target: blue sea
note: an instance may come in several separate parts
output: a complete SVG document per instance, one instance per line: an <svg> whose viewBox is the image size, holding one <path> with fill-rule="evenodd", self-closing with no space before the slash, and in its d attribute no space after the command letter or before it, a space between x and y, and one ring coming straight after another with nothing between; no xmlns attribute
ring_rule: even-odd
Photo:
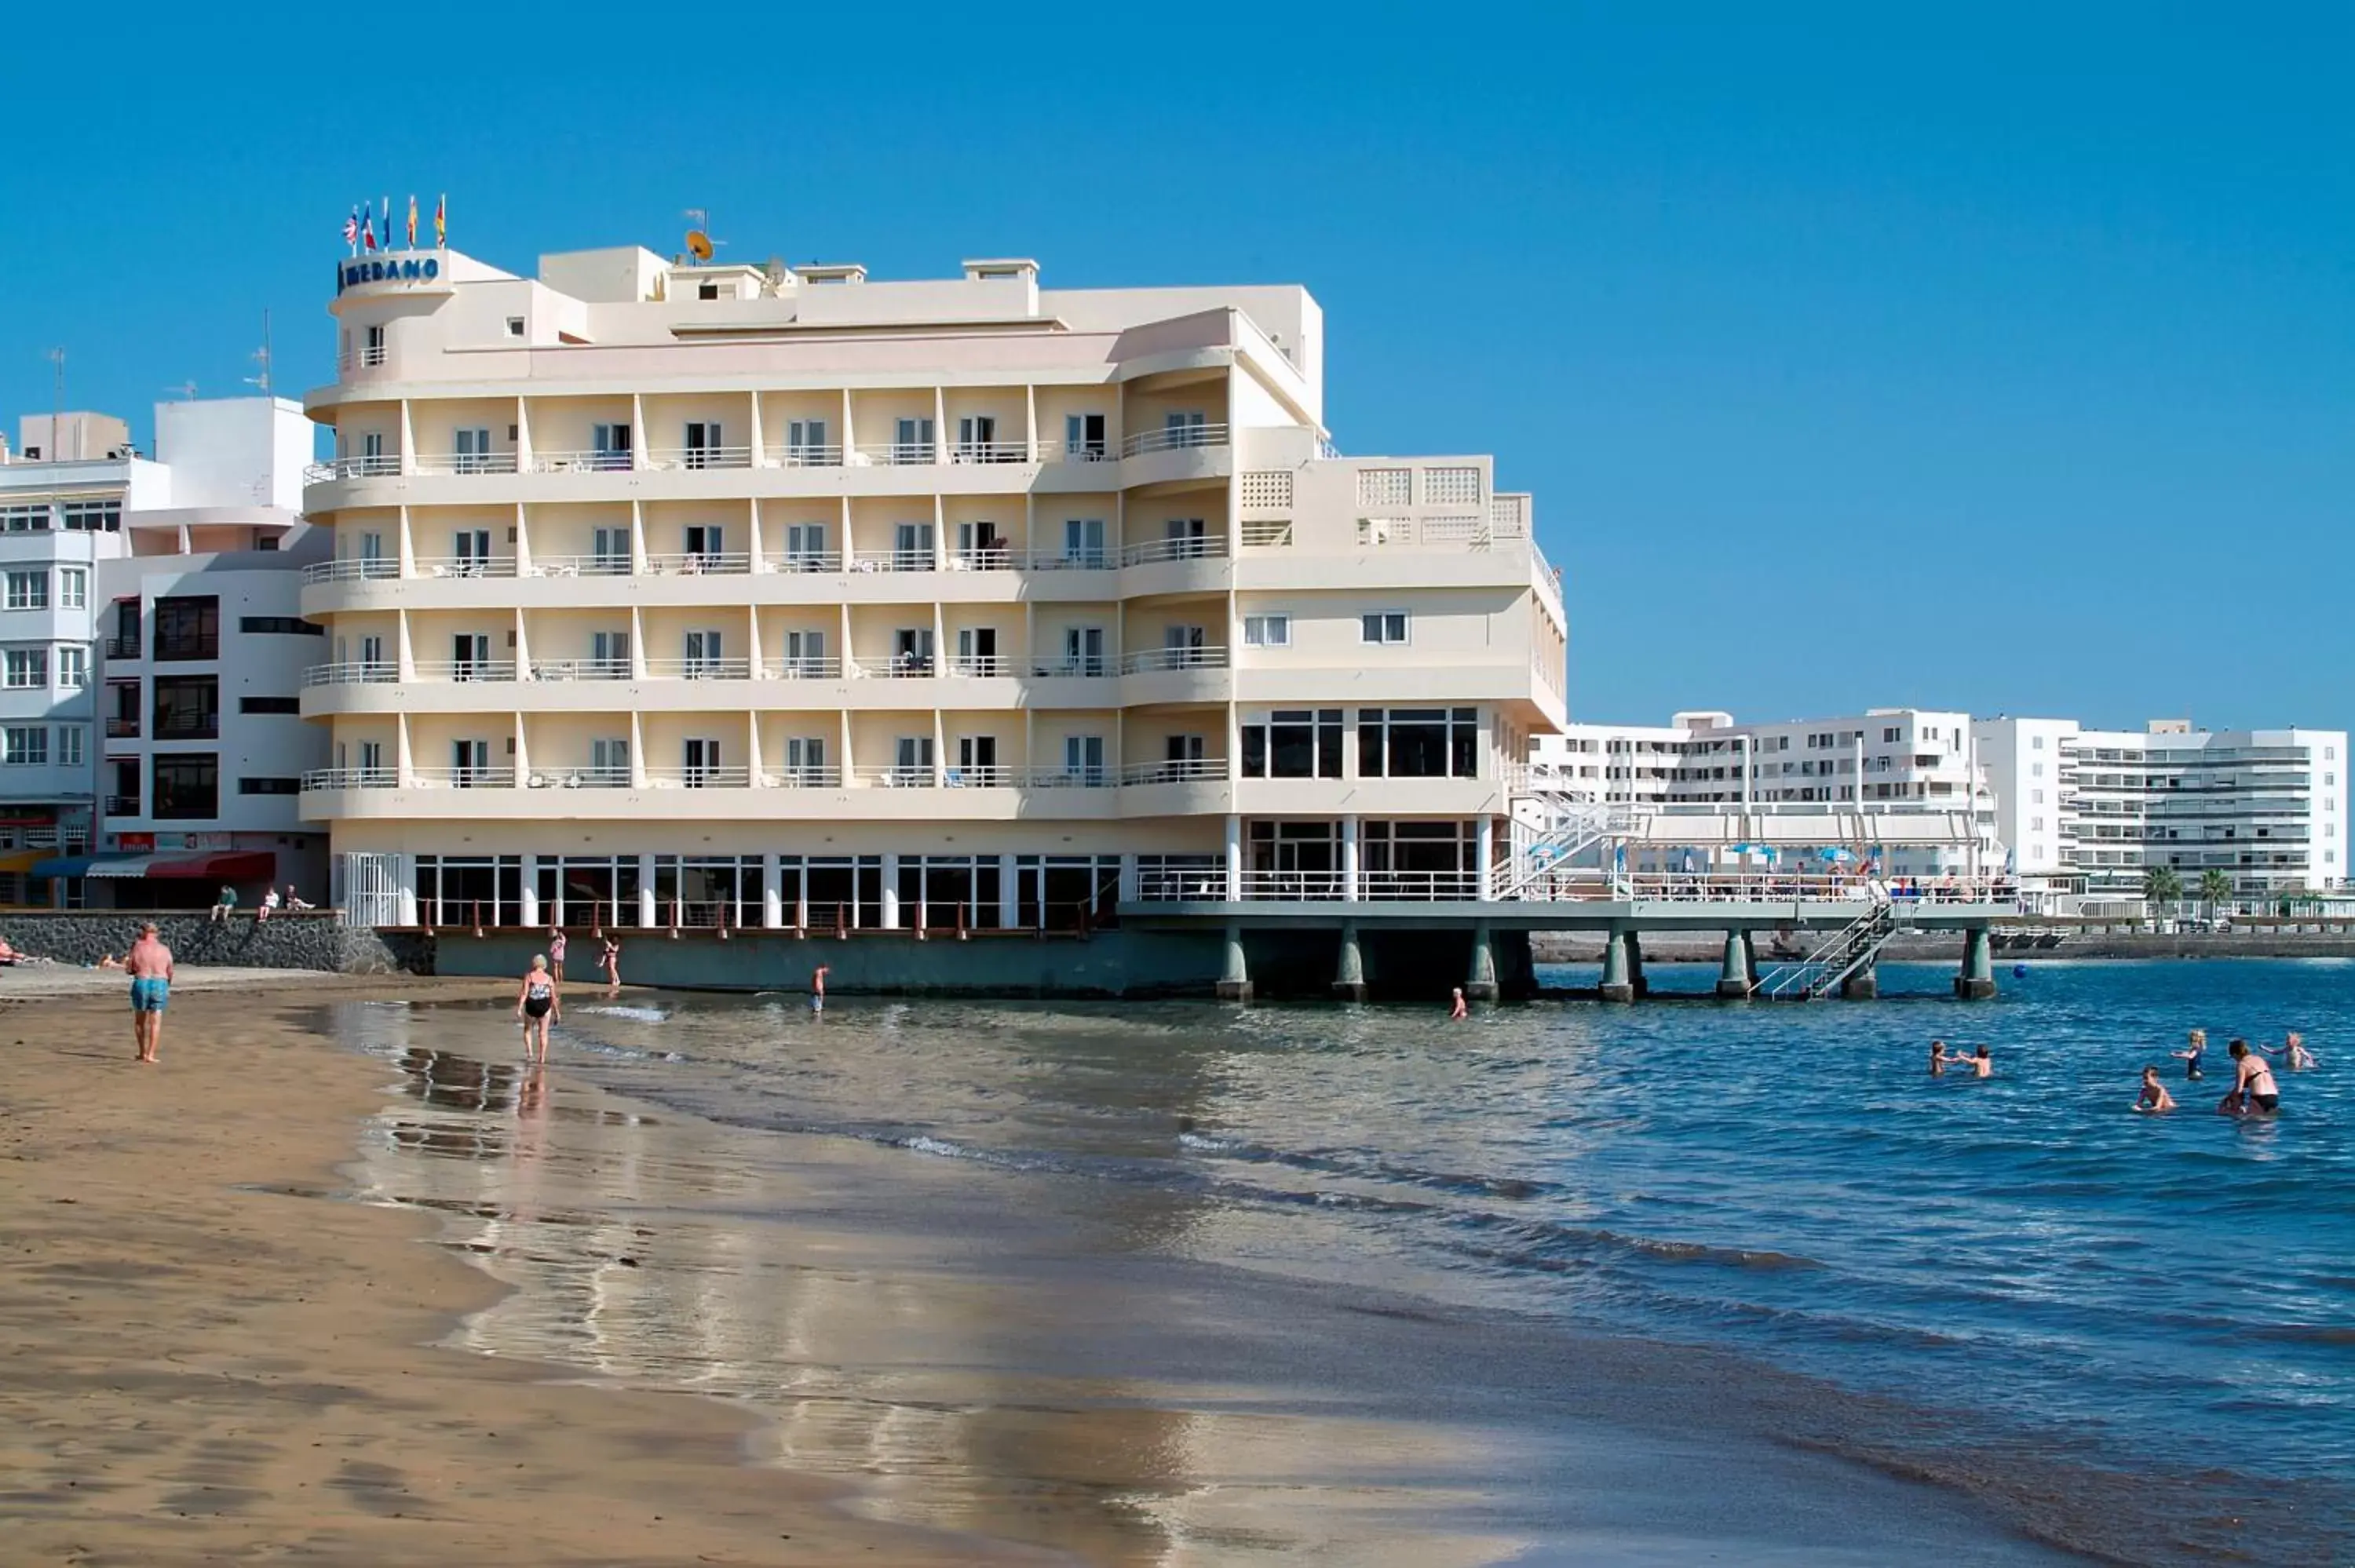
<svg viewBox="0 0 2355 1568"><path fill-rule="evenodd" d="M1654 997L1632 1008L1562 1001L1497 1007L1451 1025L1441 1008L976 1002L833 998L821 1022L800 999L634 994L615 1007L576 998L558 1044L559 1065L643 1103L782 1139L850 1137L908 1162L965 1163L1035 1181L1043 1208L1135 1216L1124 1248L1302 1281L1370 1286L1452 1309L1668 1347L1700 1347L1759 1374L1742 1397L1773 1436L1972 1492L2030 1531L2134 1560L2355 1561L2355 964L2319 960L2031 964L1988 1003L1951 1001L1948 967L1887 965L1880 1001L1724 1005L1705 999L1715 966L1653 966ZM2280 1114L2245 1120L2216 1115L2234 1035L2271 1044L2301 1030L2321 1065L2281 1077ZM1993 1078L1925 1073L1930 1039L1992 1049ZM2163 1117L2131 1110L2142 1066L2157 1065L2181 1107ZM2210 1032L2207 1081L2187 1084L2171 1052L2195 1025ZM1540 971L1550 985L1593 984L1593 970Z"/></svg>

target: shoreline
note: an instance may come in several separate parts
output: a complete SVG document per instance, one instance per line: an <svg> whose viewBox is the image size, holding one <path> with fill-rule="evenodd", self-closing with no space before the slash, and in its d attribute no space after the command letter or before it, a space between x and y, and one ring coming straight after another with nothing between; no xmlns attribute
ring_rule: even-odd
<svg viewBox="0 0 2355 1568"><path fill-rule="evenodd" d="M862 1520L845 1509L848 1488L745 1463L758 1423L721 1402L583 1384L570 1368L442 1349L458 1326L505 1295L490 1277L430 1246L436 1219L343 1200L355 1133L383 1103L383 1066L338 1049L288 1016L333 997L485 996L485 983L368 980L285 973L276 986L191 971L168 1012L159 1069L133 1067L119 976L105 976L108 1001L79 1002L6 987L0 1010L0 1103L6 1106L0 1224L13 1253L0 1303L14 1353L0 1403L0 1467L12 1505L0 1528L0 1557L162 1565L281 1553L358 1563L874 1560L952 1563L992 1555L977 1543Z"/></svg>

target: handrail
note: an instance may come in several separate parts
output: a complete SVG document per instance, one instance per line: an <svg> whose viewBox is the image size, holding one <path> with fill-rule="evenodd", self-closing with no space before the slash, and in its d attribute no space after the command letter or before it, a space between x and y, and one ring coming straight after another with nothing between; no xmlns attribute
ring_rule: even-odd
<svg viewBox="0 0 2355 1568"><path fill-rule="evenodd" d="M645 661L645 674L652 679L716 680L748 680L751 678L751 663L749 658L739 656L649 659Z"/></svg>
<svg viewBox="0 0 2355 1568"><path fill-rule="evenodd" d="M855 465L872 466L929 465L939 461L940 443L932 440L867 442L858 443L852 450Z"/></svg>
<svg viewBox="0 0 2355 1568"><path fill-rule="evenodd" d="M1142 650L1123 654L1120 668L1124 675L1165 670L1224 669L1228 664L1227 651L1223 646L1188 646Z"/></svg>
<svg viewBox="0 0 2355 1568"><path fill-rule="evenodd" d="M1228 759L1224 758L1195 758L1171 759L1129 764L1121 769L1120 783L1124 787L1155 785L1173 782L1225 781L1228 776Z"/></svg>
<svg viewBox="0 0 2355 1568"><path fill-rule="evenodd" d="M503 556L415 556L413 577L436 578L455 577L466 578L485 577L510 578L517 575L517 558L511 555Z"/></svg>
<svg viewBox="0 0 2355 1568"><path fill-rule="evenodd" d="M536 474L589 471L599 472L632 471L635 466L633 451L627 450L537 450L532 455L528 470Z"/></svg>
<svg viewBox="0 0 2355 1568"><path fill-rule="evenodd" d="M444 787L457 789L513 789L517 782L517 771L511 764L474 768L413 768L410 770L412 781L419 787Z"/></svg>
<svg viewBox="0 0 2355 1568"><path fill-rule="evenodd" d="M303 685L306 687L329 685L394 683L399 680L398 664L389 661L363 661L325 663L309 667L304 672Z"/></svg>
<svg viewBox="0 0 2355 1568"><path fill-rule="evenodd" d="M836 551L787 550L771 553L759 569L773 573L806 573L839 571L843 569L843 556Z"/></svg>
<svg viewBox="0 0 2355 1568"><path fill-rule="evenodd" d="M1034 549L1028 556L1029 569L1044 571L1056 570L1112 570L1117 564L1117 553L1108 547L1080 550L1058 550Z"/></svg>
<svg viewBox="0 0 2355 1568"><path fill-rule="evenodd" d="M773 771L764 769L759 780L763 788L807 788L839 787L843 781L842 769L833 766L787 765Z"/></svg>
<svg viewBox="0 0 2355 1568"><path fill-rule="evenodd" d="M1015 569L1022 559L1021 554L1001 540L992 546L953 549L948 552L944 563L945 569L959 571L996 571Z"/></svg>
<svg viewBox="0 0 2355 1568"><path fill-rule="evenodd" d="M306 565L303 569L302 579L305 584L354 580L378 580L398 577L399 563L393 558L379 556L339 556Z"/></svg>
<svg viewBox="0 0 2355 1568"><path fill-rule="evenodd" d="M511 682L519 678L517 661L510 659L416 661L411 665L415 680L430 682L446 682L458 683Z"/></svg>
<svg viewBox="0 0 2355 1568"><path fill-rule="evenodd" d="M751 556L746 551L703 551L647 555L646 563L649 574L673 576L745 575L751 571Z"/></svg>
<svg viewBox="0 0 2355 1568"><path fill-rule="evenodd" d="M787 443L771 447L770 466L787 468L843 466L846 450L840 444Z"/></svg>
<svg viewBox="0 0 2355 1568"><path fill-rule="evenodd" d="M1101 789L1116 787L1117 777L1108 767L1082 765L1079 767L1039 767L1027 770L1023 781L1029 789Z"/></svg>
<svg viewBox="0 0 2355 1568"><path fill-rule="evenodd" d="M300 789L305 792L336 789L395 789L399 784L397 770L387 768L325 768L308 770L301 775Z"/></svg>
<svg viewBox="0 0 2355 1568"><path fill-rule="evenodd" d="M591 765L584 768L534 768L527 779L527 787L534 789L618 789L631 787L631 770L625 766L618 767Z"/></svg>
<svg viewBox="0 0 2355 1568"><path fill-rule="evenodd" d="M843 673L842 660L827 656L785 656L763 662L762 678L781 680L840 678Z"/></svg>
<svg viewBox="0 0 2355 1568"><path fill-rule="evenodd" d="M1122 565L1125 567L1166 561L1223 558L1227 553L1225 537L1222 534L1159 539L1124 546L1121 555Z"/></svg>
<svg viewBox="0 0 2355 1568"><path fill-rule="evenodd" d="M929 572L937 569L938 562L934 552L928 548L858 550L851 556L851 569L859 572Z"/></svg>
<svg viewBox="0 0 2355 1568"><path fill-rule="evenodd" d="M352 479L398 476L401 471L400 456L396 453L379 453L343 457L306 465L304 474L306 482L322 482Z"/></svg>
<svg viewBox="0 0 2355 1568"><path fill-rule="evenodd" d="M913 679L932 677L936 673L936 661L932 656L894 654L879 659L854 657L847 662L847 673L853 679Z"/></svg>
<svg viewBox="0 0 2355 1568"><path fill-rule="evenodd" d="M576 681L619 681L633 678L633 662L626 656L600 658L591 656L580 658L534 659L530 666L530 678L536 682L559 683Z"/></svg>
<svg viewBox="0 0 2355 1568"><path fill-rule="evenodd" d="M742 789L751 787L751 769L742 764L719 766L646 768L644 775L649 786L660 788L714 789Z"/></svg>
<svg viewBox="0 0 2355 1568"><path fill-rule="evenodd" d="M624 577L633 575L634 567L630 555L608 553L602 555L535 556L529 567L523 575L543 577Z"/></svg>
<svg viewBox="0 0 2355 1568"><path fill-rule="evenodd" d="M1229 429L1228 424L1205 422L1136 432L1124 437L1121 444L1121 455L1124 458L1157 451L1208 447L1223 447L1228 444Z"/></svg>
<svg viewBox="0 0 2355 1568"><path fill-rule="evenodd" d="M418 475L453 476L485 474L512 474L518 471L518 453L508 451L421 454L412 459L411 471Z"/></svg>
<svg viewBox="0 0 2355 1568"><path fill-rule="evenodd" d="M932 763L908 766L888 765L859 765L851 769L851 777L858 785L881 788L941 788L939 772Z"/></svg>
<svg viewBox="0 0 2355 1568"><path fill-rule="evenodd" d="M1022 441L961 441L952 445L949 461L955 464L984 464L1018 463L1032 461L1028 443Z"/></svg>
<svg viewBox="0 0 2355 1568"><path fill-rule="evenodd" d="M952 656L945 660L946 674L961 678L986 679L1012 675L1018 662L1004 655L987 655Z"/></svg>
<svg viewBox="0 0 2355 1568"><path fill-rule="evenodd" d="M733 469L752 467L753 450L749 446L650 448L647 466L659 470Z"/></svg>
<svg viewBox="0 0 2355 1568"><path fill-rule="evenodd" d="M1096 463L1115 461L1120 454L1117 447L1108 440L1093 441L1066 440L1059 441L1040 441L1040 461L1071 463Z"/></svg>

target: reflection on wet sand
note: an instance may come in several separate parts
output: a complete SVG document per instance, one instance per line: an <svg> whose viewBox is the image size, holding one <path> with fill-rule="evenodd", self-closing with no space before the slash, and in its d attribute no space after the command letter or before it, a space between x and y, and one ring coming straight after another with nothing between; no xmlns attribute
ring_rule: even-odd
<svg viewBox="0 0 2355 1568"><path fill-rule="evenodd" d="M992 1271L990 1240L916 1244L851 1227L828 1202L827 1183L860 1183L882 1156L850 1154L838 1165L782 1168L779 1139L694 1120L642 1114L564 1072L489 1063L442 1044L496 1035L491 1013L357 1004L335 1009L336 1032L396 1067L395 1091L364 1146L357 1184L368 1200L432 1209L448 1217L447 1242L513 1288L511 1295L462 1324L453 1343L478 1353L544 1360L619 1381L693 1390L744 1402L770 1416L752 1459L858 1482L862 1508L886 1519L1121 1563L1252 1561L1316 1552L1353 1563L1476 1563L1511 1555L1522 1542L1449 1525L1470 1510L1492 1459L1478 1438L1429 1425L1288 1408L1286 1392L1194 1376L1153 1382L1075 1370L1053 1352L1064 1324L1151 1331L1146 1315L1168 1306L1070 1281ZM1123 1192L1113 1228L1164 1238L1188 1229L1183 1197Z"/></svg>

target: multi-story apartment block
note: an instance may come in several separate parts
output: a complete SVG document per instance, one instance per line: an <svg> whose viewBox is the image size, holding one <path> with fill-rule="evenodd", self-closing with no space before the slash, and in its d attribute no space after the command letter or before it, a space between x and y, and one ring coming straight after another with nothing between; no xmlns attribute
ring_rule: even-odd
<svg viewBox="0 0 2355 1568"><path fill-rule="evenodd" d="M2192 896L2207 871L2222 871L2239 900L2339 888L2347 881L2346 732L2302 728L2199 731L2183 720L2155 721L2141 732L2085 729L2077 720L1998 716L1973 725L1980 758L1995 782L2001 834L2014 846L2023 883L2094 906L2138 903L2149 868L2171 868Z"/></svg>
<svg viewBox="0 0 2355 1568"><path fill-rule="evenodd" d="M1045 291L1028 260L975 260L946 281L872 282L858 267L711 266L626 249L549 256L526 279L444 250L350 260L339 273L340 379L307 399L336 446L304 495L335 540L302 599L329 639L302 705L332 738L332 763L304 781L304 812L332 828L340 895L382 923L1031 927L1080 921L1124 898L1471 890L1505 840L1510 789L1531 738L1561 722L1566 637L1559 582L1533 540L1529 496L1497 492L1487 456L1340 459L1325 439L1321 312L1299 287Z"/></svg>
<svg viewBox="0 0 2355 1568"><path fill-rule="evenodd" d="M1974 754L1969 715L1892 707L1841 717L1740 724L1722 711L1679 712L1667 726L1569 723L1561 734L1534 736L1529 758L1540 800L1632 807L1717 805L1736 809L1824 809L1828 822L1836 809L1948 807L1970 825L1953 843L1889 843L1881 869L1891 876L1934 877L1998 871L2005 856L1997 829L1996 801Z"/></svg>

